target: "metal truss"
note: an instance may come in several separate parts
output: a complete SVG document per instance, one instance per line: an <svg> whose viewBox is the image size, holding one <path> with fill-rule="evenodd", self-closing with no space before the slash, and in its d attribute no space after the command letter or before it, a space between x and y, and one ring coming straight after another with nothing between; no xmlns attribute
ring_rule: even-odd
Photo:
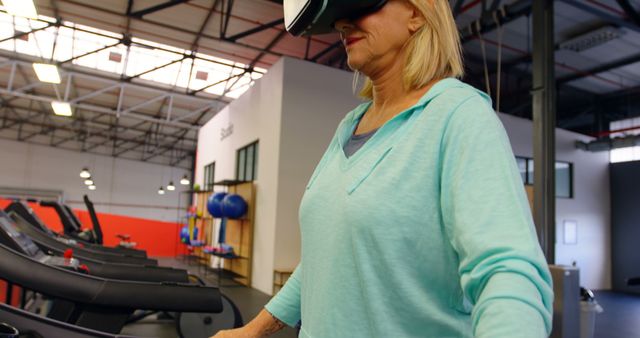
<svg viewBox="0 0 640 338"><path fill-rule="evenodd" d="M142 18L143 16L160 10L180 4L188 2L190 0L172 0L141 10L140 10L133 12L128 11L128 14L134 17Z"/></svg>
<svg viewBox="0 0 640 338"><path fill-rule="evenodd" d="M194 62L192 61L187 89L180 89L175 86L156 84L140 79L141 76L167 67L186 59L199 60L229 66L233 66L197 55L199 41L217 7L221 6L221 30L226 31L231 15L234 0L215 0L193 41L191 50L184 53L154 45L148 46L138 41L132 41L127 23L126 32L119 37L104 34L65 23L56 15L56 22L41 21L47 25L27 32L20 32L1 41L7 41L53 27L63 27L90 34L111 39L115 42L64 60L55 61L61 73L62 83L55 85L39 82L30 70L32 63L41 60L25 55L0 52L0 72L9 76L0 76L0 138L45 145L61 148L193 169L198 129L209 118L232 100L224 97L242 77L255 71L254 66L271 48L279 39L275 40L248 66L240 73L194 90L189 89ZM155 49L175 54L175 59L133 75L120 75L119 79L102 72L74 65L72 61L118 46L126 46L128 51L131 45ZM171 0L142 10L132 11L134 0L128 0L127 18L141 20L146 15L187 1ZM55 117L49 105L55 101L63 101L69 103L74 111L74 116L70 118ZM206 89L223 84L225 88L221 95L203 93ZM239 39L267 28L253 30L230 38ZM85 88L79 88L77 82L85 83Z"/></svg>
<svg viewBox="0 0 640 338"><path fill-rule="evenodd" d="M47 145L56 147L181 167L190 170L197 143L197 133L205 115L211 116L221 109L226 103L192 95L153 88L129 82L124 82L67 68L62 69L62 84L56 85L40 82L30 74L31 63L13 58L0 58L0 73L9 74L0 80L0 138ZM70 118L54 117L49 104L54 101L66 101L74 108L74 116ZM76 84L79 80L97 87L79 92Z"/></svg>

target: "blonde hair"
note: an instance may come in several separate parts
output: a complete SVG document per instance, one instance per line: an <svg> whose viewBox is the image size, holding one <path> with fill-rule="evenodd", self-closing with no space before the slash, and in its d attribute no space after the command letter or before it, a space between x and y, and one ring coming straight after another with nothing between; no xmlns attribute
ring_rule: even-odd
<svg viewBox="0 0 640 338"><path fill-rule="evenodd" d="M405 89L415 89L422 88L434 79L449 77L463 77L464 69L462 58L462 50L458 30L448 0L406 0L412 5L425 17L425 24L411 36L405 45L406 56L403 72L403 80ZM367 99L373 99L373 82L367 77L359 95Z"/></svg>

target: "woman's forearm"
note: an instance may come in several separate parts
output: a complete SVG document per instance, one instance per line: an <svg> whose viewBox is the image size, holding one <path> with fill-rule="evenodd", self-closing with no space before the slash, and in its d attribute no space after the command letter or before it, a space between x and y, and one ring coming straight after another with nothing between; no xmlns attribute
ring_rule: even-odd
<svg viewBox="0 0 640 338"><path fill-rule="evenodd" d="M246 325L246 329L251 333L253 337L266 337L274 333L279 331L287 325L275 317L270 313L264 309L253 319L253 320Z"/></svg>
<svg viewBox="0 0 640 338"><path fill-rule="evenodd" d="M258 338L267 337L274 333L279 331L287 325L276 318L267 311L263 309L257 316L246 325L240 328L229 330L225 330L219 331L216 335L210 338Z"/></svg>

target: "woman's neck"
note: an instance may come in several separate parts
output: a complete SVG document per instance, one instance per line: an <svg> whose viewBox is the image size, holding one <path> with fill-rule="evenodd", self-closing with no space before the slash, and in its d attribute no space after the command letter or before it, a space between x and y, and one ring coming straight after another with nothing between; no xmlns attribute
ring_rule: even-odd
<svg viewBox="0 0 640 338"><path fill-rule="evenodd" d="M394 66L387 68L381 72L376 74L372 74L369 76L373 84L372 93L373 97L372 108L374 112L382 112L396 106L406 99L407 94L409 94L403 82L403 68L400 62L395 62Z"/></svg>

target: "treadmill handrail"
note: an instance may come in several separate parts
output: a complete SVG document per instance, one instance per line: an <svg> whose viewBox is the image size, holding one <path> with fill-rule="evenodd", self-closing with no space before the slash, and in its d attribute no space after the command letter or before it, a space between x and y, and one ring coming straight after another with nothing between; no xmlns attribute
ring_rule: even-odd
<svg viewBox="0 0 640 338"><path fill-rule="evenodd" d="M94 233L96 234L96 238L98 243L102 243L103 241L103 235L101 226L95 210L94 205L90 200L88 196L89 195L84 195L83 200L86 206L89 213L90 217L93 227Z"/></svg>
<svg viewBox="0 0 640 338"><path fill-rule="evenodd" d="M51 266L40 263L5 246L0 243L0 275L3 279L26 288L52 297L59 298L85 304L126 309L136 309L187 312L218 312L222 311L221 297L218 288L190 284L139 282L112 280L104 279Z"/></svg>
<svg viewBox="0 0 640 338"><path fill-rule="evenodd" d="M66 211L62 207L57 201L40 201L40 205L44 207L50 207L54 209L63 225L64 232L68 234L80 233L83 230L80 228L70 220L66 214Z"/></svg>

